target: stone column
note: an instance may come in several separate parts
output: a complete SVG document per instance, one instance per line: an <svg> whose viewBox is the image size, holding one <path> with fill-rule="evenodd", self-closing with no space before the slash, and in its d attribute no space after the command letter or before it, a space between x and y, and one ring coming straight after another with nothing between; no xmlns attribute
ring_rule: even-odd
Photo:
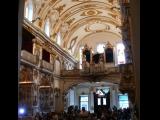
<svg viewBox="0 0 160 120"><path fill-rule="evenodd" d="M39 112L39 106L38 102L39 102L38 98L39 94L38 90L39 80L40 76L39 75L39 70L35 69L33 69L33 79L34 83L33 88L33 97L34 95L33 102L33 114L36 114L34 113Z"/></svg>
<svg viewBox="0 0 160 120"><path fill-rule="evenodd" d="M115 90L116 92L115 87L114 85L112 88L112 106L110 107L116 106L116 95L115 92L116 94Z"/></svg>
<svg viewBox="0 0 160 120"><path fill-rule="evenodd" d="M90 112L93 113L94 111L94 98L93 91L94 90L90 91Z"/></svg>
<svg viewBox="0 0 160 120"><path fill-rule="evenodd" d="M118 109L119 105L119 99L118 98L119 92L118 88L119 89L117 85L115 89L115 94L116 106Z"/></svg>
<svg viewBox="0 0 160 120"><path fill-rule="evenodd" d="M59 79L56 77L54 77L54 91L55 105L55 110L57 113L60 109L60 88Z"/></svg>
<svg viewBox="0 0 160 120"><path fill-rule="evenodd" d="M110 108L114 107L113 106L113 100L112 91L112 87L110 87Z"/></svg>

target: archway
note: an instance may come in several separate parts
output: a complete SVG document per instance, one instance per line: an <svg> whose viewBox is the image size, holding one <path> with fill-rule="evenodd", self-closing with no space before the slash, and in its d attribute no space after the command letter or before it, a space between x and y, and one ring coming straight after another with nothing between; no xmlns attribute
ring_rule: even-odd
<svg viewBox="0 0 160 120"><path fill-rule="evenodd" d="M102 82L85 82L72 85L68 87L69 88L65 90L64 99L64 110L67 111L67 108L71 106L78 106L78 107L81 111L82 107L85 107L86 110L91 112L92 113L98 113L98 109L100 108L104 108L108 109L113 107L114 106L119 107L118 95L120 94L119 89L119 85L114 83L101 81Z"/></svg>

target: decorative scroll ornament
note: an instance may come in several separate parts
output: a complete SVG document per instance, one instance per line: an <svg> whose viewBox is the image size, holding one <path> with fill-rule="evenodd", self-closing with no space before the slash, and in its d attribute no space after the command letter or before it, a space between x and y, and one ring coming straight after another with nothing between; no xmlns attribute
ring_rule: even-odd
<svg viewBox="0 0 160 120"><path fill-rule="evenodd" d="M68 50L72 50L72 49L75 44L78 37L77 35L76 37L75 37L71 40L70 45L68 49Z"/></svg>
<svg viewBox="0 0 160 120"><path fill-rule="evenodd" d="M52 9L50 18L52 22L56 22L59 18L59 11L55 10L53 10Z"/></svg>

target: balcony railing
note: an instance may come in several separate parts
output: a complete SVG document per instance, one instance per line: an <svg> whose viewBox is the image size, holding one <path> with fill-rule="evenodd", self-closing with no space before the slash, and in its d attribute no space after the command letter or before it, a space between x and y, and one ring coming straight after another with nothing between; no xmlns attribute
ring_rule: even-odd
<svg viewBox="0 0 160 120"><path fill-rule="evenodd" d="M82 76L97 75L103 75L113 73L119 73L120 71L119 67L114 66L114 64L110 63L112 64L106 64L100 65L96 64L98 65L92 65L88 67L86 66L85 68L81 69L68 70L64 70L61 72L62 76Z"/></svg>
<svg viewBox="0 0 160 120"><path fill-rule="evenodd" d="M35 56L27 51L26 50L22 50L21 53L21 59L22 59L33 64L36 64L36 56Z"/></svg>
<svg viewBox="0 0 160 120"><path fill-rule="evenodd" d="M80 74L80 70L79 69L76 69L72 70L62 70L61 73L62 76L79 76Z"/></svg>
<svg viewBox="0 0 160 120"><path fill-rule="evenodd" d="M43 68L44 68L50 71L53 71L53 64L50 63L44 60L42 60L42 64L41 64Z"/></svg>

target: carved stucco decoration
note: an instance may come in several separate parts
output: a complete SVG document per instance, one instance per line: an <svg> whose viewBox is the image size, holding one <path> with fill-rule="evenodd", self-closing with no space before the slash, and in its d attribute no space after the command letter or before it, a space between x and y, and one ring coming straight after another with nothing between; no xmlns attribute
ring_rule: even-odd
<svg viewBox="0 0 160 120"><path fill-rule="evenodd" d="M63 11L64 7L66 7L66 5L64 4L55 9L60 13Z"/></svg>
<svg viewBox="0 0 160 120"><path fill-rule="evenodd" d="M70 24L74 22L73 21L76 19L74 18L71 19L66 22L68 25L72 25Z"/></svg>
<svg viewBox="0 0 160 120"><path fill-rule="evenodd" d="M119 18L118 17L118 15L112 13L108 13L108 15L109 15L115 19Z"/></svg>
<svg viewBox="0 0 160 120"><path fill-rule="evenodd" d="M21 83L23 81L24 82L25 80L25 82L29 81L33 81L32 75L33 73L32 74L32 69L31 68L23 67L22 67L20 71L20 79Z"/></svg>
<svg viewBox="0 0 160 120"><path fill-rule="evenodd" d="M66 22L62 24L61 27L61 31L60 29L61 33L63 33L67 32L69 28L69 24Z"/></svg>
<svg viewBox="0 0 160 120"><path fill-rule="evenodd" d="M107 43L105 46L105 48L113 48L113 46L108 40Z"/></svg>
<svg viewBox="0 0 160 120"><path fill-rule="evenodd" d="M99 21L94 21L90 22L90 23L86 25L85 30L87 32L100 32L98 31L102 32L110 30L110 26L103 22Z"/></svg>
<svg viewBox="0 0 160 120"><path fill-rule="evenodd" d="M72 49L74 46L78 37L77 35L76 37L75 37L71 40L70 45L68 49L69 51L70 49L72 53Z"/></svg>
<svg viewBox="0 0 160 120"><path fill-rule="evenodd" d="M46 73L41 73L41 76L40 85L45 86L50 86L51 75L45 74Z"/></svg>
<svg viewBox="0 0 160 120"><path fill-rule="evenodd" d="M51 11L51 17L50 15L51 21L52 22L56 22L59 18L60 14L58 10L54 9Z"/></svg>
<svg viewBox="0 0 160 120"><path fill-rule="evenodd" d="M42 4L42 0L34 0L35 5L35 9L38 9L41 5Z"/></svg>

